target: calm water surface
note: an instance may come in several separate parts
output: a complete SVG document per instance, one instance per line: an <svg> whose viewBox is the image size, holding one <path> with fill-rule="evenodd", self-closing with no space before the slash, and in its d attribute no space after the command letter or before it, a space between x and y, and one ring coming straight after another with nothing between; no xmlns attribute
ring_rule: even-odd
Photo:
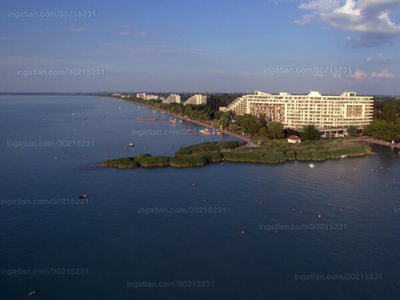
<svg viewBox="0 0 400 300"><path fill-rule="evenodd" d="M294 162L278 165L234 164L218 164L192 169L144 169L126 170L91 168L87 166L107 159L144 153L172 155L181 146L212 140L230 140L230 137L210 137L187 135L140 135L132 131L202 129L192 124L178 123L173 128L166 119L154 122L136 121L135 117L170 117L130 103L106 98L69 96L0 96L0 155L1 159L0 190L0 299L25 299L29 291L36 290L38 299L337 299L398 299L400 294L400 236L400 205L399 201L400 157L397 150L384 147L372 147L377 154L369 157L315 163L315 169L309 168L308 163ZM82 194L88 194L87 204L33 204L33 200L58 198L73 199ZM58 140L76 144L69 146L17 146L16 142L49 142ZM65 273L57 275L12 275L17 269L31 272L54 271ZM310 275L350 275L348 279L307 280ZM155 209L189 208L199 212L151 213ZM303 226L293 230L273 229L274 224ZM165 284L170 287L139 287L144 281ZM77 147L76 142L90 140L89 146ZM83 275L72 274L76 269L83 270ZM135 150L125 147L131 142L135 144ZM171 287L181 281L186 287ZM366 279L366 274L373 274L372 279ZM206 206L209 213L200 213Z"/></svg>

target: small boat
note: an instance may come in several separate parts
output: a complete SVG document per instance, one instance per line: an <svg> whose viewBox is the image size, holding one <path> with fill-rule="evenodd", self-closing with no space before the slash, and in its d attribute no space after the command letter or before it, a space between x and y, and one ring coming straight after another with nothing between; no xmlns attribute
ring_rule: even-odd
<svg viewBox="0 0 400 300"><path fill-rule="evenodd" d="M310 163L309 166L312 170L315 166L314 164Z"/></svg>
<svg viewBox="0 0 400 300"><path fill-rule="evenodd" d="M169 121L171 125L175 125L176 121L176 119L169 118L171 119Z"/></svg>
<svg viewBox="0 0 400 300"><path fill-rule="evenodd" d="M28 296L31 297L35 295L36 293L36 291L32 291L28 293Z"/></svg>
<svg viewBox="0 0 400 300"><path fill-rule="evenodd" d="M180 123L181 123L184 121L182 120L177 121Z"/></svg>
<svg viewBox="0 0 400 300"><path fill-rule="evenodd" d="M134 147L134 144L133 143L129 143L128 147Z"/></svg>
<svg viewBox="0 0 400 300"><path fill-rule="evenodd" d="M341 155L340 158L343 159L347 157L347 155Z"/></svg>
<svg viewBox="0 0 400 300"><path fill-rule="evenodd" d="M87 195L85 194L83 194L78 198L82 199L86 199L87 197Z"/></svg>
<svg viewBox="0 0 400 300"><path fill-rule="evenodd" d="M153 114L156 114L157 111L154 109L152 111Z"/></svg>

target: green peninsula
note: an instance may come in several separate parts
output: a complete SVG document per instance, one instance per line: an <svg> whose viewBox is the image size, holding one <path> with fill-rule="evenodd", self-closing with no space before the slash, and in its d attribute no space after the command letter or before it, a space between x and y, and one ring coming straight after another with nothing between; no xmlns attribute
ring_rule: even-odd
<svg viewBox="0 0 400 300"><path fill-rule="evenodd" d="M320 161L330 159L338 159L342 157L348 157L363 156L371 154L371 148L365 144L343 140L316 140L293 145L283 141L271 141L268 145L254 148L243 146L243 142L237 141L211 142L207 142L182 148L175 152L174 157L162 156L152 156L149 154L142 154L137 156L108 160L99 165L103 167L126 168L132 168L143 167L147 168L164 167L198 167L206 165L207 163L228 162L267 163L271 164L297 160L302 161Z"/></svg>

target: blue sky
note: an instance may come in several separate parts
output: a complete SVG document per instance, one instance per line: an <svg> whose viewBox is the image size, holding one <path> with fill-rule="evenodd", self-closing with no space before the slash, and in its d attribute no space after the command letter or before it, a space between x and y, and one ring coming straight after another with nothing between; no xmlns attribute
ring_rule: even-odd
<svg viewBox="0 0 400 300"><path fill-rule="evenodd" d="M399 49L400 25L399 0L320 0L269 0L167 1L160 0L130 1L23 1L3 0L0 5L0 92L146 91L151 92L242 92L258 90L273 92L285 91L293 93L302 93L317 89L324 93L340 93L346 90L354 90L362 94L400 94L400 53ZM24 76L20 71L37 70L63 70L68 69L103 69L100 76L70 75ZM34 12L46 13L59 11L96 13L91 17L17 17L16 13ZM277 74L276 68L294 68L290 73Z"/></svg>

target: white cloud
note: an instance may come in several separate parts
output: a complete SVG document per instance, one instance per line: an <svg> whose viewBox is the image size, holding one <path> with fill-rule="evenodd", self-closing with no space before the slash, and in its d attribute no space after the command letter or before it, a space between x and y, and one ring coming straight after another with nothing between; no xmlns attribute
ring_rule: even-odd
<svg viewBox="0 0 400 300"><path fill-rule="evenodd" d="M298 8L305 10L310 10L314 17L334 28L347 31L354 32L354 37L347 37L347 42L353 47L373 47L392 42L394 38L400 35L400 27L390 19L389 14L397 9L400 0L347 0L344 5L340 5L339 2L331 2L319 1L302 4ZM297 21L297 24L301 25L305 15L302 20ZM310 20L313 18L307 17L305 20Z"/></svg>
<svg viewBox="0 0 400 300"><path fill-rule="evenodd" d="M148 31L140 31L136 34L140 37L146 37L148 33L146 32Z"/></svg>
<svg viewBox="0 0 400 300"><path fill-rule="evenodd" d="M385 56L381 53L379 53L378 55L377 53L377 58L372 57L368 57L367 56L366 61L372 63L386 64L395 62L399 61L396 59L383 57Z"/></svg>
<svg viewBox="0 0 400 300"><path fill-rule="evenodd" d="M398 77L395 74L391 73L387 70L384 70L378 73L376 72L372 72L371 75L369 75L365 72L361 70L357 69L354 73L350 74L350 77L360 82L362 81L374 79L394 79Z"/></svg>
<svg viewBox="0 0 400 300"><path fill-rule="evenodd" d="M390 71L384 70L383 71L379 73L373 72L371 75L372 78L379 78L392 79L397 78L395 74L388 72Z"/></svg>
<svg viewBox="0 0 400 300"><path fill-rule="evenodd" d="M119 36L123 36L132 34L132 32L130 31L125 31L120 33L119 32Z"/></svg>
<svg viewBox="0 0 400 300"><path fill-rule="evenodd" d="M356 80L359 81L363 80L368 78L368 77L367 73L361 70L357 69L354 73L350 74L351 77Z"/></svg>
<svg viewBox="0 0 400 300"><path fill-rule="evenodd" d="M296 20L293 22L299 25L303 25L307 24L311 22L314 16L310 14L306 14L304 15L303 15L302 19L298 20Z"/></svg>
<svg viewBox="0 0 400 300"><path fill-rule="evenodd" d="M342 74L337 73L333 73L332 76L335 80L336 79L342 78Z"/></svg>

